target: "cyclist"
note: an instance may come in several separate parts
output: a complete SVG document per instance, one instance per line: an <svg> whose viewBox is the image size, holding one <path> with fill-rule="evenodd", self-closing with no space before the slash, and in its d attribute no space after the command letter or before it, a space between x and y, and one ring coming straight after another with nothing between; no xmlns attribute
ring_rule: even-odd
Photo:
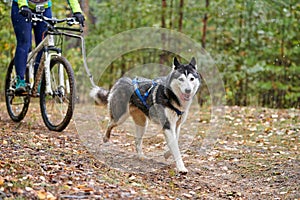
<svg viewBox="0 0 300 200"><path fill-rule="evenodd" d="M37 22L34 24L31 23L32 13L41 13L48 18L52 18L52 12L51 8L52 4L51 0L13 0L11 12L11 18L17 41L17 45L15 54L15 58L14 62L16 70L17 78L15 93L22 93L26 92L26 84L24 78L26 69L26 65L28 54L31 48L32 34L32 28L34 31L35 42L37 46L43 39L43 35L47 28L46 24L42 22ZM82 13L78 0L67 0L72 11L73 15L82 26L84 26L84 21L85 19ZM37 54L34 67L36 72L42 55L42 51Z"/></svg>

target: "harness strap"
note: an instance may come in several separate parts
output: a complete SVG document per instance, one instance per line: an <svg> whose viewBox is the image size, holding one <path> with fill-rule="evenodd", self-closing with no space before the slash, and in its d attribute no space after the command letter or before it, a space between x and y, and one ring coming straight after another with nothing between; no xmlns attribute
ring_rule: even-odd
<svg viewBox="0 0 300 200"><path fill-rule="evenodd" d="M151 92L151 91L157 84L158 83L153 80L152 79L152 84L150 88L148 89L144 95L144 97L141 93L138 86L139 80L138 82L137 78L134 78L132 81L132 82L134 86L134 90L136 94L139 98L143 104L148 110L150 107L147 103L147 101L146 103L148 97ZM178 116L182 115L185 113L179 110L171 104L170 103L170 108L175 111Z"/></svg>
<svg viewBox="0 0 300 200"><path fill-rule="evenodd" d="M147 104L147 102L146 101L148 97L151 92L151 91L157 84L156 82L152 80L152 86L148 89L144 95L144 97L141 93L138 87L138 84L139 82L135 77L132 81L132 82L134 86L134 90L136 94L142 102L144 106L148 109L151 107Z"/></svg>
<svg viewBox="0 0 300 200"><path fill-rule="evenodd" d="M183 113L185 112L181 111L175 107L171 104L170 105L171 109L173 109L176 113L178 116L185 114Z"/></svg>

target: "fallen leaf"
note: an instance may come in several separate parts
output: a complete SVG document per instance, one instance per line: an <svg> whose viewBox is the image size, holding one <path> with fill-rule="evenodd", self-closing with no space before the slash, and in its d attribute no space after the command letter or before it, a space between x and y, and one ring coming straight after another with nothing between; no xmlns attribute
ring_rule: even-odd
<svg viewBox="0 0 300 200"><path fill-rule="evenodd" d="M0 186L4 184L5 180L4 178L0 176Z"/></svg>
<svg viewBox="0 0 300 200"><path fill-rule="evenodd" d="M42 200L47 198L47 192L43 191L38 191L37 194L38 198Z"/></svg>

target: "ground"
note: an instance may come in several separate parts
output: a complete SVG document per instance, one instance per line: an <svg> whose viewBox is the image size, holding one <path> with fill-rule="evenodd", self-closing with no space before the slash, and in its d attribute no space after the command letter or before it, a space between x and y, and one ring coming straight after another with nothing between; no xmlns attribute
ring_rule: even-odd
<svg viewBox="0 0 300 200"><path fill-rule="evenodd" d="M131 123L127 123L115 130L108 144L97 144L98 138L89 138L89 134L83 135L77 132L74 120L64 132L51 132L44 126L37 103L33 102L25 119L19 123L14 123L7 115L4 102L0 104L0 199L300 199L300 164L299 159L300 111L296 109L289 109L283 110L252 107L226 107L224 114L225 120L206 152L200 151L203 141L216 131L212 126L211 115L211 110L208 106L192 110L187 123L182 129L182 136L181 149L185 164L189 171L186 175L177 174L172 157L165 161L163 157L165 143L163 136L155 126L150 126L144 142L144 150L147 158L141 160L136 158ZM102 131L107 123L105 107L96 106ZM100 133L97 137L101 138Z"/></svg>

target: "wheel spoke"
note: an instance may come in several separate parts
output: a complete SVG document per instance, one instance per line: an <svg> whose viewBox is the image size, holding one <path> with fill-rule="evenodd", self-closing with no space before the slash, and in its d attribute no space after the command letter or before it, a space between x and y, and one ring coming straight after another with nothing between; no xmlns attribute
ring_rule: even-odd
<svg viewBox="0 0 300 200"><path fill-rule="evenodd" d="M45 123L50 130L61 131L67 126L71 119L73 113L74 105L74 76L73 71L69 63L62 57L58 56L52 58L51 62L50 71L51 88L53 93L47 95L41 90L41 108L43 119ZM45 85L45 79L43 79L41 89L44 89ZM66 82L70 82L68 88L63 84Z"/></svg>
<svg viewBox="0 0 300 200"><path fill-rule="evenodd" d="M27 112L30 100L30 96L26 95L24 96L15 96L14 92L15 88L16 80L16 75L15 71L14 58L10 63L9 67L8 67L6 76L5 85L5 97L7 110L9 115L12 120L17 122L22 120L25 116Z"/></svg>

